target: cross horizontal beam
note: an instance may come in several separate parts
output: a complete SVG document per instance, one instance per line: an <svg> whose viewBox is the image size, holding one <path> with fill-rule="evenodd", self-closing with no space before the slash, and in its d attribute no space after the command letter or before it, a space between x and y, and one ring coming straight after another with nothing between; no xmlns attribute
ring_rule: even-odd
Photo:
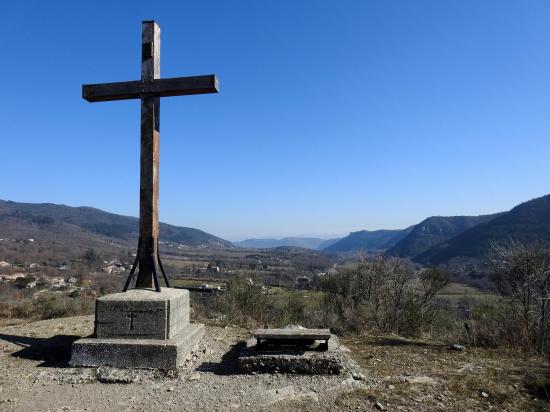
<svg viewBox="0 0 550 412"><path fill-rule="evenodd" d="M196 76L172 78L155 79L147 81L140 80L136 81L109 83L82 85L82 97L89 102L109 101L131 99L138 99L145 95L149 94L161 97L214 93L219 93L219 84L216 75L206 75L202 76Z"/></svg>

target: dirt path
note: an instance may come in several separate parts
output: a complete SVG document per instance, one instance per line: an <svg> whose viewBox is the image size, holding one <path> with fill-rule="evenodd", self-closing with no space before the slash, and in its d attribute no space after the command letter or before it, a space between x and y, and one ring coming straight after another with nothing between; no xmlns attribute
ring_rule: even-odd
<svg viewBox="0 0 550 412"><path fill-rule="evenodd" d="M256 410L306 410L333 409L337 398L341 393L367 387L368 382L355 380L349 376L294 376L278 374L245 375L237 373L235 358L239 342L248 337L248 333L242 329L208 327L198 350L178 373L168 376L149 371L128 372L104 368L67 368L70 343L78 337L89 335L92 331L93 317L87 316L36 322L0 327L0 410L15 411L142 411L161 410L165 411Z"/></svg>

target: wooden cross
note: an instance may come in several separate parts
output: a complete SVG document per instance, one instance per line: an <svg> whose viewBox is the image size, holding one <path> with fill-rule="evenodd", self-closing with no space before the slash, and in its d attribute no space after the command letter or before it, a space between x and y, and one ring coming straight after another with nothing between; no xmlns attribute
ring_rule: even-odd
<svg viewBox="0 0 550 412"><path fill-rule="evenodd" d="M215 75L171 78L160 79L160 29L155 21L142 21L142 49L141 80L123 82L82 85L83 99L92 102L133 99L141 99L141 144L140 167L140 214L138 250L135 261L123 291L128 289L137 267L139 267L136 283L137 288L154 288L160 292L160 287L157 268L159 267L168 286L168 281L158 254L158 206L159 184L159 111L160 97L212 93L218 93L218 81Z"/></svg>

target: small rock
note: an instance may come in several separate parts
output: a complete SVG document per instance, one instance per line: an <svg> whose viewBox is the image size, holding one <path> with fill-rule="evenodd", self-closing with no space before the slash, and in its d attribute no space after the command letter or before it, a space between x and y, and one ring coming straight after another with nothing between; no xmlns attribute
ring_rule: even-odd
<svg viewBox="0 0 550 412"><path fill-rule="evenodd" d="M454 344L449 347L450 350L459 351L463 351L465 350L465 346L458 344Z"/></svg>
<svg viewBox="0 0 550 412"><path fill-rule="evenodd" d="M374 405L376 409L381 410L379 411L384 411L385 409L385 408L381 403L377 401Z"/></svg>
<svg viewBox="0 0 550 412"><path fill-rule="evenodd" d="M365 379L365 376L363 374L355 372L352 373L352 377L354 380L358 380L360 381Z"/></svg>
<svg viewBox="0 0 550 412"><path fill-rule="evenodd" d="M174 391L174 387L170 387L166 390L169 392L173 392Z"/></svg>
<svg viewBox="0 0 550 412"><path fill-rule="evenodd" d="M388 387L389 390L394 390L395 388L396 387L392 384L388 385Z"/></svg>
<svg viewBox="0 0 550 412"><path fill-rule="evenodd" d="M439 382L435 379L428 376L416 376L418 377L406 378L406 382L413 384L429 384L433 385L438 383Z"/></svg>
<svg viewBox="0 0 550 412"><path fill-rule="evenodd" d="M480 396L484 398L488 398L489 396L489 394L483 391L481 391L480 394Z"/></svg>

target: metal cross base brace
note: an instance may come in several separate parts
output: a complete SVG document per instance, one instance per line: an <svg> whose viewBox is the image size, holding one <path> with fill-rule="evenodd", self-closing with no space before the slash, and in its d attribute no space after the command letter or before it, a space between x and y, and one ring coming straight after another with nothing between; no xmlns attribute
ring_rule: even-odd
<svg viewBox="0 0 550 412"><path fill-rule="evenodd" d="M152 270L152 276L154 285L156 292L160 292L161 290L158 272L158 268L162 274L166 287L170 288L171 286L162 264L158 251L158 239L149 241L148 243L153 246L147 252L143 249L141 236L138 242L138 250L130 272L123 288L123 292L127 291L139 265L140 261L149 260L149 266Z"/></svg>

